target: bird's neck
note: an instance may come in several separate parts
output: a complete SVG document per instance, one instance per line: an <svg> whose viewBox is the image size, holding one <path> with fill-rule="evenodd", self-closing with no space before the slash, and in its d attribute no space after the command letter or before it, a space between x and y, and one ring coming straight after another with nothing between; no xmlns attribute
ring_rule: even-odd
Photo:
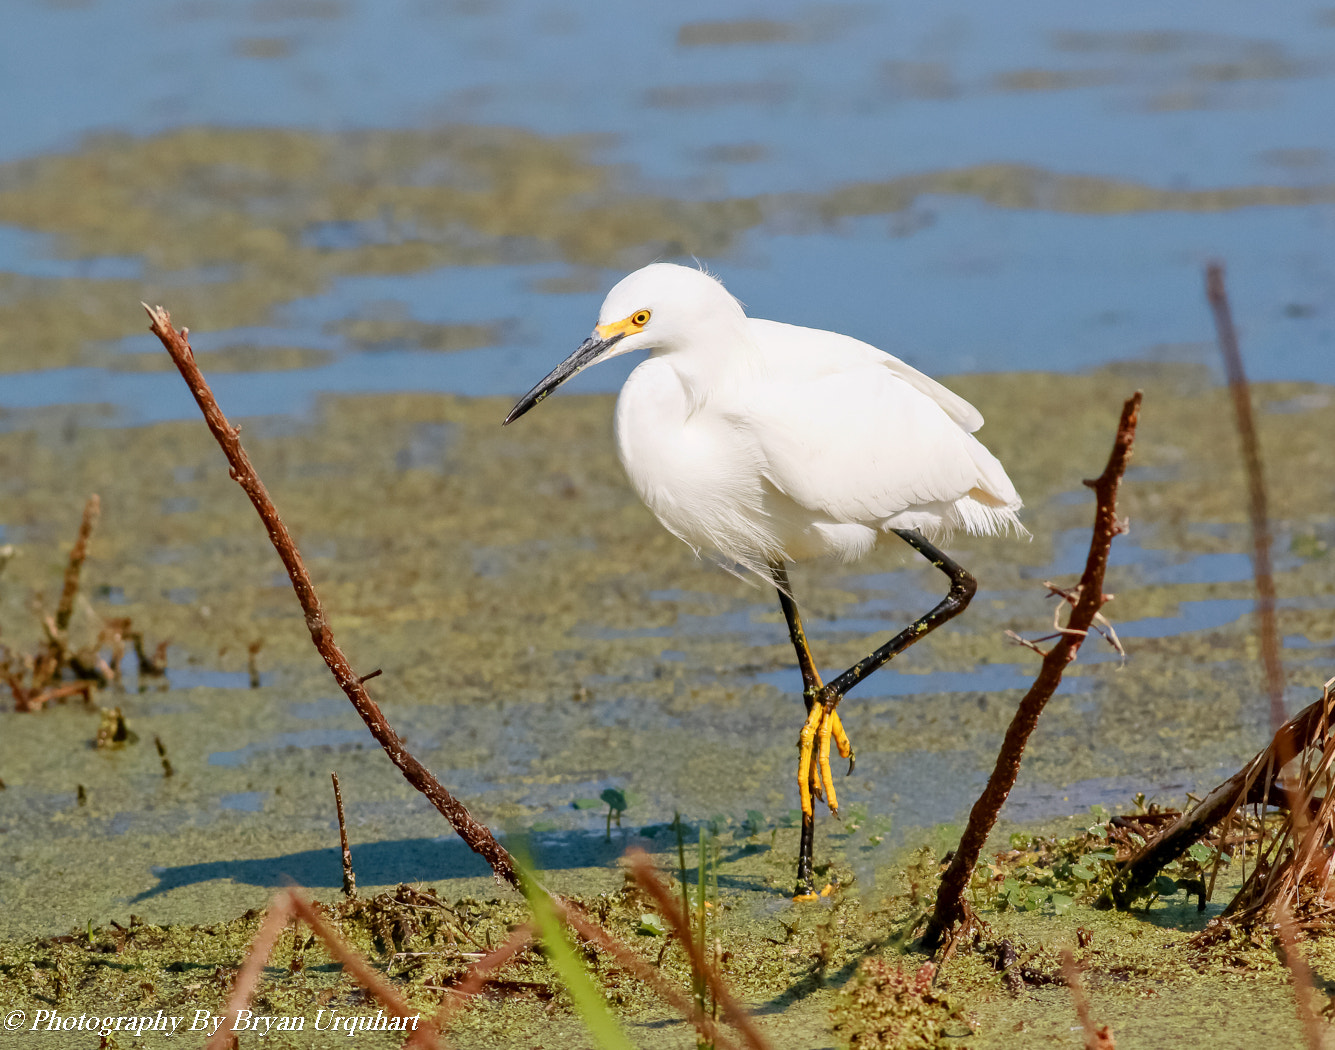
<svg viewBox="0 0 1335 1050"><path fill-rule="evenodd" d="M759 349L743 326L725 333L719 332L710 340L696 343L688 349L678 348L658 352L677 374L687 399L688 414L693 414L715 399L754 379L761 373L763 362Z"/></svg>

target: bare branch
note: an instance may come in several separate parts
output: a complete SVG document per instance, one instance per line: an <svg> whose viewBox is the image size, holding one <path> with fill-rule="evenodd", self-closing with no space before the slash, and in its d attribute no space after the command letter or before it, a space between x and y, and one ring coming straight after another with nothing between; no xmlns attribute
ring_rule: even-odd
<svg viewBox="0 0 1335 1050"><path fill-rule="evenodd" d="M241 485L257 511L289 575L316 648L367 727L402 775L444 815L467 845L487 861L496 877L518 888L519 880L512 858L485 826L474 820L468 810L411 753L379 709L341 649L335 643L321 603L297 547L238 438L239 430L227 421L198 365L187 339L189 329L174 330L167 310L143 304L151 319L151 330L159 337L181 373L229 463L231 476Z"/></svg>
<svg viewBox="0 0 1335 1050"><path fill-rule="evenodd" d="M1065 667L1072 661L1105 600L1103 585L1112 539L1121 529L1116 514L1116 496L1131 453L1143 395L1138 391L1124 404L1114 445L1106 467L1098 479L1085 482L1096 494L1096 511L1088 557L1069 619L1055 645L1047 652L1037 676L1012 719L986 787L972 809L966 830L938 889L938 895L924 942L937 947L948 938L949 932L972 917L964 897L983 846L1018 775L1024 748L1045 706L1060 683Z"/></svg>

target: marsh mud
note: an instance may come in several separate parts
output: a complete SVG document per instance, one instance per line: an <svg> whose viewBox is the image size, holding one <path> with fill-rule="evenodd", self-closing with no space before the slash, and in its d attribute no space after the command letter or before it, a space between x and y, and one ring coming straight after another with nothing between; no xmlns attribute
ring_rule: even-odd
<svg viewBox="0 0 1335 1050"><path fill-rule="evenodd" d="M422 395L324 399L308 424L247 425L242 438L308 559L338 638L383 706L416 753L490 825L527 838L553 889L588 898L623 885L615 858L635 844L676 865L666 825L676 812L737 844L720 866L719 889L757 923L791 922L793 770L801 704L784 627L770 594L702 562L660 528L627 488L611 448L609 398L568 396L502 430L505 401ZM17 550L0 577L0 623L11 648L38 642L34 602L52 605L85 492L99 491L103 507L72 632L89 631L98 616L127 615L151 638L171 638L168 675L97 693L100 706L119 705L139 742L95 750L99 716L76 702L1 716L4 935L15 945L76 926L228 924L291 881L331 899L341 882L329 771L340 772L359 887L430 883L446 899L498 896L486 872L382 756L318 660L269 541L201 424L183 422L117 429L72 425L0 433L6 491L4 540ZM970 613L904 655L843 706L859 756L856 774L840 782L844 821L822 819L818 853L859 904L859 930L879 908L905 908L897 857L928 838L943 852L989 770L997 743L1038 658L1004 638L1007 628L1034 638L1052 623L1042 581L1076 576L1093 507L1081 481L1102 466L1122 395L1143 386L1147 402L1123 505L1132 530L1115 542L1109 610L1129 656L1089 644L1039 725L1003 828L1124 804L1137 791L1167 802L1223 778L1264 743L1266 714L1254 655L1243 494L1226 394L1195 369L1142 366L1079 376L1025 374L953 381L990 419L984 433L1027 497L1032 540L959 540L951 548L981 581ZM1276 384L1255 390L1278 527L1276 561L1291 710L1312 698L1335 650L1334 535L1321 465L1333 439L1328 388ZM793 579L823 665L847 664L933 599L939 581L890 544L854 568L803 566ZM607 787L626 791L631 805L605 838L606 807L587 808ZM782 1018L827 1024L824 999ZM1114 919L1155 938L1171 920ZM165 778L153 738L163 741L175 774Z"/></svg>

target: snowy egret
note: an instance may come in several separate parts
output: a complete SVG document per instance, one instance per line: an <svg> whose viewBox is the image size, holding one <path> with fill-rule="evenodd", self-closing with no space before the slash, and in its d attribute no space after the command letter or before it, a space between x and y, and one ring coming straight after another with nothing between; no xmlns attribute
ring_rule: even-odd
<svg viewBox="0 0 1335 1050"><path fill-rule="evenodd" d="M662 524L698 552L704 549L776 586L803 679L808 714L799 738L799 787L804 821L798 864L798 897L812 894L813 793L837 813L837 798L829 766L831 738L852 768L853 752L835 709L843 695L899 652L965 608L977 587L973 577L932 544L958 529L974 534L1025 533L1016 516L1022 502L1001 464L972 434L984 423L978 410L934 380L887 353L845 335L748 317L719 281L701 270L657 262L626 276L608 293L592 336L518 401L504 422L511 423L588 365L639 349L653 352L627 379L618 398L615 420L617 451L634 488ZM823 685L807 644L787 575L787 563L829 554L848 561L868 552L887 531L896 534L948 576L950 592L937 606L866 658Z"/></svg>

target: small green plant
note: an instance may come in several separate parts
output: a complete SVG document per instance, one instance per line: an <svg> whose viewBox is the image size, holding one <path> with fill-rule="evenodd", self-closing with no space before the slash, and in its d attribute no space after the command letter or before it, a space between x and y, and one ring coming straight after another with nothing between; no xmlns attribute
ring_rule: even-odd
<svg viewBox="0 0 1335 1050"><path fill-rule="evenodd" d="M997 855L993 862L980 861L975 870L972 886L975 905L988 904L1002 910L1036 911L1050 906L1057 915L1066 914L1077 900L1093 898L1102 891L1113 875L1116 852L1109 846L1105 810L1094 806L1090 815L1103 820L1066 839L1014 833L1009 838L1010 851Z"/></svg>
<svg viewBox="0 0 1335 1050"><path fill-rule="evenodd" d="M726 822L726 818L716 817L706 824L702 823L697 830L698 845L694 902L688 889L685 853L685 833L687 829L678 813L674 817L673 827L677 837L679 869L683 911L688 927L685 934L698 946L702 958L707 957L707 916L714 903L709 900L711 887L715 901L718 895L718 870L721 851L718 840L721 824ZM692 970L692 996L699 1012L717 1020L717 1003L712 1000L704 973ZM697 1050L712 1050L712 1045L698 1032L697 1037Z"/></svg>
<svg viewBox="0 0 1335 1050"><path fill-rule="evenodd" d="M605 841L611 842L610 830L614 819L617 827L621 828L621 815L639 800L639 796L632 792L614 788L608 788L603 791L597 799L585 798L577 799L572 802L572 807L578 809L595 809L606 803L608 807Z"/></svg>
<svg viewBox="0 0 1335 1050"><path fill-rule="evenodd" d="M757 838L765 824L764 814L760 811L752 809L747 811L746 816L741 826L741 830L748 838L753 840Z"/></svg>

